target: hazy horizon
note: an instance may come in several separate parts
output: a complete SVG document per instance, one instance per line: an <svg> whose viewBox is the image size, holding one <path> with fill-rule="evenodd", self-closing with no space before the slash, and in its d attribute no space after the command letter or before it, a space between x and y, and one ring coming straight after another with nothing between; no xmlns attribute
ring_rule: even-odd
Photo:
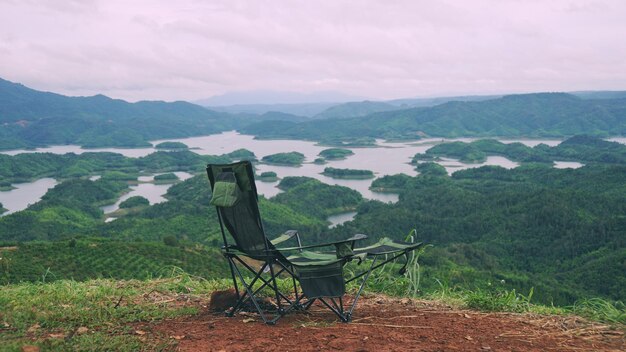
<svg viewBox="0 0 626 352"><path fill-rule="evenodd" d="M614 0L596 1L575 0L541 1L504 1L486 0L457 3L441 1L365 1L356 3L347 1L295 2L287 3L236 1L205 2L189 0L173 3L165 1L60 1L40 3L0 0L0 77L40 90L74 96L101 94L130 101L145 100L180 100L195 101L223 95L265 91L307 95L328 92L372 100L468 95L492 95L559 91L626 90L626 20L626 2Z"/></svg>

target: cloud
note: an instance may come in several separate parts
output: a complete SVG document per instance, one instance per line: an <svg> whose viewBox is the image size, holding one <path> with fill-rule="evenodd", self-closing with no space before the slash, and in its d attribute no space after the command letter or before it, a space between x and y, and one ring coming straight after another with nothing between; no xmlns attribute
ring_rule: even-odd
<svg viewBox="0 0 626 352"><path fill-rule="evenodd" d="M626 2L569 0L538 1L489 0L465 2L441 1L232 1L122 1L118 0L60 1L0 1L0 77L23 83L36 88L74 95L104 94L129 100L150 99L197 99L232 91L268 90L311 91L342 91L349 94L377 98L535 91L601 89L626 89L626 20Z"/></svg>

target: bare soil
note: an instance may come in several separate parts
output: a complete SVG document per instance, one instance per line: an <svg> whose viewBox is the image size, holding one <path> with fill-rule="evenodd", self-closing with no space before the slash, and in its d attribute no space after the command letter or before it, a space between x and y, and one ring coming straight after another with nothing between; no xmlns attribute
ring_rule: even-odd
<svg viewBox="0 0 626 352"><path fill-rule="evenodd" d="M163 321L145 327L174 344L177 351L328 351L336 350L355 351L567 351L626 351L626 342L623 327L616 328L570 316L542 316L529 314L487 313L456 309L438 302L403 299L393 299L378 295L370 295L360 300L351 323L347 324L339 322L334 315L322 306L314 305L308 313L293 313L281 318L275 326L264 325L254 313L243 313L231 318L211 312L206 307L200 315Z"/></svg>

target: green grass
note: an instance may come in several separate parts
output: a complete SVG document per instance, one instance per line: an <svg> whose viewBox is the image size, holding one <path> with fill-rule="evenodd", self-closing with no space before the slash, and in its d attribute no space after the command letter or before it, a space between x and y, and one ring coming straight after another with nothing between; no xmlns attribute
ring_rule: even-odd
<svg viewBox="0 0 626 352"><path fill-rule="evenodd" d="M136 335L133 327L134 323L155 321L179 316L198 314L198 308L192 306L173 304L171 300L180 297L199 297L208 298L208 294L212 291L229 287L230 283L226 280L207 280L194 277L175 271L176 277L146 281L132 280L126 281L104 280L93 280L82 282L66 280L49 283L23 283L15 285L5 286L0 291L0 338L3 342L0 350L17 351L24 345L37 345L46 350L66 351L71 350L115 350L120 351L157 350L168 346L159 344L160 339L148 332L148 336Z"/></svg>
<svg viewBox="0 0 626 352"><path fill-rule="evenodd" d="M48 283L24 283L3 286L0 293L0 351L20 351L23 345L35 345L45 350L58 351L107 350L126 351L149 350L170 350L175 348L175 341L152 331L147 324L165 319L198 314L200 305L193 301L207 302L211 291L231 288L230 279L209 280L187 274L178 269L165 269L161 271L162 278L144 281L138 280L117 281L110 279L100 279L81 282L70 280L60 280ZM531 303L532 291L526 296L512 290L491 288L472 291L457 289L440 282L439 289L423 292L418 289L416 294L409 293L415 290L415 276L411 274L396 276L396 280L388 280L389 274L399 268L395 265L388 265L366 287L366 292L379 292L394 296L418 298L440 301L459 308L466 308L492 312L503 311L510 312L569 315L574 314L596 321L606 322L623 328L626 323L626 310L624 304L595 299L579 301L575 306L558 308ZM279 287L284 293L291 290L291 279L279 279ZM352 283L347 290L352 294L356 293L357 285ZM271 296L271 291L265 290L264 295ZM143 329L141 334L136 333L137 329Z"/></svg>

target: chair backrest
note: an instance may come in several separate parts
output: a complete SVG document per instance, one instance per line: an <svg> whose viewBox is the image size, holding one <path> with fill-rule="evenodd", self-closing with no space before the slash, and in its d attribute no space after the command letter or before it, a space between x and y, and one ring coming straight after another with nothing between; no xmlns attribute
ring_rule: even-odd
<svg viewBox="0 0 626 352"><path fill-rule="evenodd" d="M234 205L224 206L216 206L220 220L234 239L238 248L245 253L252 257L262 257L267 256L267 250L273 248L264 231L258 206L258 196L256 186L254 180L254 172L250 161L242 161L230 164L209 164L206 168L211 188L215 195L216 188L216 183L223 179L227 179L232 180L233 174L238 188L237 200ZM225 245L227 245L225 235L224 237Z"/></svg>

